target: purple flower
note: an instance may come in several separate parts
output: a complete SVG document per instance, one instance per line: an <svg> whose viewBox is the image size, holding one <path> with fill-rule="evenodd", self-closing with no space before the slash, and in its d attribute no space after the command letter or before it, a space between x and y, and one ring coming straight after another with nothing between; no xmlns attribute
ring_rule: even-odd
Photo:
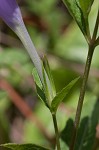
<svg viewBox="0 0 99 150"><path fill-rule="evenodd" d="M8 25L13 28L15 28L13 27L17 24L15 23L20 23L22 20L22 18L20 10L16 2L16 0L0 0L0 16L6 23Z"/></svg>
<svg viewBox="0 0 99 150"><path fill-rule="evenodd" d="M43 84L44 88L46 88L44 84L44 81L42 67L42 63L40 58L30 37L24 24L20 10L16 2L16 0L0 0L0 16L4 21L18 36L22 42L26 49L29 54L30 57L33 62L35 67L36 67L38 74ZM47 79L48 89L49 89L51 96L52 94L51 95L52 92L50 82L46 72L45 70L46 81Z"/></svg>
<svg viewBox="0 0 99 150"><path fill-rule="evenodd" d="M29 54L34 64L34 66L35 66L42 81L43 81L42 68L42 66L41 61L39 56L31 39L24 24L20 10L17 4L16 0L0 0L0 16L4 21L18 36L22 42Z"/></svg>

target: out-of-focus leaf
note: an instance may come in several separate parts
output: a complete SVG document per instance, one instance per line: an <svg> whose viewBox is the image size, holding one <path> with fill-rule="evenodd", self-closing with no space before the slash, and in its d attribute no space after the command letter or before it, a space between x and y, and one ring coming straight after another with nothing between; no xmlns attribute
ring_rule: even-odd
<svg viewBox="0 0 99 150"><path fill-rule="evenodd" d="M47 0L49 1L43 0L41 0L41 3L38 2L40 1L34 0L32 1L30 0L27 1L29 9L33 12L34 12L38 15L40 16L48 13L49 11L50 13L50 11L55 3L56 3L56 0L52 1L54 0ZM45 8L45 6L46 6L46 7Z"/></svg>
<svg viewBox="0 0 99 150"><path fill-rule="evenodd" d="M33 144L15 144L7 143L9 144L5 144L1 145L1 146L9 148L13 150L48 150L50 149L46 148Z"/></svg>
<svg viewBox="0 0 99 150"><path fill-rule="evenodd" d="M83 14L82 15L82 10L81 9L78 5L77 1L75 0L63 0L64 3L67 7L73 17L76 21L84 35L86 35L86 26Z"/></svg>
<svg viewBox="0 0 99 150"><path fill-rule="evenodd" d="M95 138L96 132L96 127L98 123L99 119L99 100L97 100L95 104L94 106L93 104L93 112L91 109L90 112L89 116L84 116L86 117L82 118L79 129L78 130L77 138L75 148L75 150L90 150L88 149L92 150L94 145ZM70 145L72 133L73 122L70 118L67 122L65 129L62 131L61 135L62 139L66 144L69 148Z"/></svg>
<svg viewBox="0 0 99 150"><path fill-rule="evenodd" d="M72 135L73 125L73 120L72 119L68 119L67 123L66 121L66 126L65 127L61 133L61 139L65 142L68 147L70 146L71 139Z"/></svg>
<svg viewBox="0 0 99 150"><path fill-rule="evenodd" d="M86 133L89 127L89 117L84 117L81 122L80 126L78 131L78 135L77 135L77 142L76 142L75 150L76 150L77 147L77 150L79 150L80 149L83 150L84 147L82 146L88 142L86 141ZM78 136L80 136L78 137ZM81 137L79 138L79 137ZM87 149L86 149L87 150Z"/></svg>
<svg viewBox="0 0 99 150"><path fill-rule="evenodd" d="M5 91L1 90L0 91L0 99L1 101L3 97L7 96L7 93Z"/></svg>
<svg viewBox="0 0 99 150"><path fill-rule="evenodd" d="M69 150L67 145L66 145L64 141L60 140L60 144L61 150ZM54 149L57 150L57 149L58 148Z"/></svg>
<svg viewBox="0 0 99 150"><path fill-rule="evenodd" d="M78 134L79 137L77 137L77 142L75 148L75 150L89 150L87 149L93 150L93 148L95 140L96 131L96 127L99 121L99 100L97 100L96 105L95 103L94 108L92 114L90 118L86 120L83 120L83 121L79 129ZM80 136L80 140L79 142L79 138ZM83 133L82 131L83 129Z"/></svg>
<svg viewBox="0 0 99 150"><path fill-rule="evenodd" d="M54 112L56 112L59 105L65 97L69 92L70 90L78 80L79 78L80 77L77 78L73 80L64 88L56 95L52 101L51 106L51 110Z"/></svg>
<svg viewBox="0 0 99 150"><path fill-rule="evenodd" d="M4 51L0 51L0 65L2 65L9 64L7 65L18 64L18 63L22 64L26 63L29 59L29 58L21 49L17 49L15 48L11 49L5 48Z"/></svg>

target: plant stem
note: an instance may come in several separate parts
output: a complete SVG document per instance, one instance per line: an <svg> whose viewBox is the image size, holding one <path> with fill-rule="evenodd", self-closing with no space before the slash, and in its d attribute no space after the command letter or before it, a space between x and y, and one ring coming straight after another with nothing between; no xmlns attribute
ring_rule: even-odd
<svg viewBox="0 0 99 150"><path fill-rule="evenodd" d="M91 64L93 54L94 50L95 47L91 45L89 45L89 49L87 59L84 73L83 78L82 84L80 92L78 104L75 118L74 126L72 139L70 147L70 150L74 150L75 143L77 134L77 132L80 120L81 113L84 99L86 88L88 78L89 74L89 72Z"/></svg>
<svg viewBox="0 0 99 150"><path fill-rule="evenodd" d="M56 139L57 150L61 150L60 146L59 135L58 127L57 123L56 114L54 113L52 113L53 122L55 131Z"/></svg>

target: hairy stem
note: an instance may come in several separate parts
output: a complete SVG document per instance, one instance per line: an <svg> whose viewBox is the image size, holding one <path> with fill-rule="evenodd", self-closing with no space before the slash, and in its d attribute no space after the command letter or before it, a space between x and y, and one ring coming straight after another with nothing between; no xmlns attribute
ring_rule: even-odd
<svg viewBox="0 0 99 150"><path fill-rule="evenodd" d="M72 139L70 147L70 150L74 150L75 143L77 134L77 132L80 120L81 113L84 99L86 88L88 78L89 74L89 72L91 64L93 54L94 50L94 48L91 44L91 46L89 46L89 49L87 59L84 73L83 78L82 84L80 92L78 104L75 118L74 126Z"/></svg>
<svg viewBox="0 0 99 150"><path fill-rule="evenodd" d="M57 150L61 150L60 146L59 135L58 127L57 123L56 114L54 113L52 113L53 122L55 131L56 138L56 142Z"/></svg>

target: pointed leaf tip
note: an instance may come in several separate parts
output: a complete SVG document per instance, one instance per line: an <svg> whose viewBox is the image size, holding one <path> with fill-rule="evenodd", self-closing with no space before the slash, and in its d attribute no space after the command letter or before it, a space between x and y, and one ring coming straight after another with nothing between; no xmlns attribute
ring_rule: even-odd
<svg viewBox="0 0 99 150"><path fill-rule="evenodd" d="M52 101L51 106L51 110L54 112L56 112L59 105L69 92L74 85L79 79L81 77L79 77L73 80L64 88L58 93L57 94Z"/></svg>

